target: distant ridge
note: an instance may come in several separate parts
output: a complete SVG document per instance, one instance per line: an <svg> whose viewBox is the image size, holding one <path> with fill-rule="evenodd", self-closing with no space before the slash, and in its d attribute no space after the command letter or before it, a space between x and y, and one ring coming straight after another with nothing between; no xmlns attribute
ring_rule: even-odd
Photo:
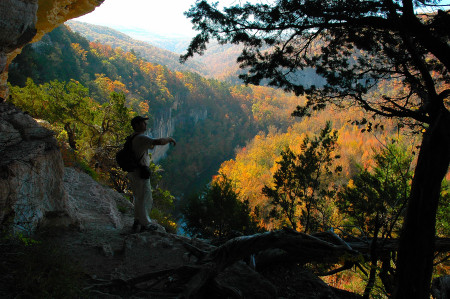
<svg viewBox="0 0 450 299"><path fill-rule="evenodd" d="M183 64L179 63L179 54L173 52L154 45L147 41L142 41L134 39L123 33L108 27L70 20L65 23L71 30L80 34L90 41L108 45L114 48L119 47L126 51L134 50L137 53L143 58L152 63L166 66L173 71L187 71L199 73L204 76L208 75L205 65L198 61L190 60Z"/></svg>
<svg viewBox="0 0 450 299"><path fill-rule="evenodd" d="M179 63L180 54L186 49L190 41L189 39L181 38L167 38L141 30L137 30L126 28L120 29L125 32L132 32L134 36L139 35L146 41L134 39L126 34L105 26L95 25L71 20L64 23L72 30L80 34L91 41L96 41L103 44L109 45L114 48L119 47L126 51L133 50L149 62L166 66L170 69L176 71L186 71L195 72L205 77L216 79L230 83L237 84L243 83L237 77L239 70L236 60L242 49L242 46L232 45L220 45L216 43L211 43L204 55L191 58L184 64Z"/></svg>
<svg viewBox="0 0 450 299"><path fill-rule="evenodd" d="M137 40L141 41L148 42L153 45L158 47L164 49L180 54L185 52L189 44L191 39L185 36L166 36L150 32L144 29L119 26L115 29Z"/></svg>

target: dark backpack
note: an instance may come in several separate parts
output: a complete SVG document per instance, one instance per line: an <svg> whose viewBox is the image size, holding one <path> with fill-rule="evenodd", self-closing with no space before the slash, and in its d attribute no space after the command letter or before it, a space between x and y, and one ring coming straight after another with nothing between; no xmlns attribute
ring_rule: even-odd
<svg viewBox="0 0 450 299"><path fill-rule="evenodd" d="M116 161L120 168L125 171L130 172L132 172L136 170L139 166L139 164L133 152L132 147L132 141L136 135L131 136L127 137L126 141L122 149L117 152L116 157Z"/></svg>

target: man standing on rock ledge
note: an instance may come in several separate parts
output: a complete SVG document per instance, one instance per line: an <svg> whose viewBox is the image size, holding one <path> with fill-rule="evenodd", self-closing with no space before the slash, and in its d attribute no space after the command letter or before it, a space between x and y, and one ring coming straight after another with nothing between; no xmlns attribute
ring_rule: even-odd
<svg viewBox="0 0 450 299"><path fill-rule="evenodd" d="M176 145L176 141L171 137L155 139L149 137L144 134L147 128L147 122L148 118L140 116L136 116L131 121L131 125L134 131L134 133L128 138L132 138L132 150L140 167L134 171L127 173L131 183L131 187L134 197L134 216L133 231L138 232L148 230L154 230L155 228L149 216L153 203L152 192L149 175L150 158L148 154L148 149L153 149L155 145L165 145L169 143Z"/></svg>

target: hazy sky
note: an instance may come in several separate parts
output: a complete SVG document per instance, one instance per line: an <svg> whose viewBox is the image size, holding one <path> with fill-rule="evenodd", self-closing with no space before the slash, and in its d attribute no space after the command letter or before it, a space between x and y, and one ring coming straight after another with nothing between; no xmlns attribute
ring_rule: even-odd
<svg viewBox="0 0 450 299"><path fill-rule="evenodd" d="M178 35L191 37L195 35L190 22L183 13L189 9L196 0L106 0L103 4L96 8L93 13L74 19L83 22L111 27L115 29L122 27L138 29L144 29L151 32L169 36L176 36ZM239 0L221 0L220 3L239 3Z"/></svg>
<svg viewBox="0 0 450 299"><path fill-rule="evenodd" d="M106 0L100 7L96 8L94 12L76 19L76 20L93 24L107 26L118 30L122 27L133 29L143 29L149 32L155 33L169 37L184 36L191 37L195 35L190 22L182 13L187 11L196 0ZM220 4L227 5L242 2L248 2L243 0L219 0ZM268 0L253 0L249 2L272 2ZM449 4L450 0L446 0L441 2Z"/></svg>

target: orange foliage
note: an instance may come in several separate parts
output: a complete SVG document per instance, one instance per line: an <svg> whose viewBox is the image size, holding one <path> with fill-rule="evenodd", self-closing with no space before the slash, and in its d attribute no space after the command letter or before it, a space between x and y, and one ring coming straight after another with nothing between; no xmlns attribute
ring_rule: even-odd
<svg viewBox="0 0 450 299"><path fill-rule="evenodd" d="M96 74L96 78L95 83L103 90L109 92L107 93L116 92L120 92L125 94L129 93L129 92L125 85L121 82L117 80L114 81L107 77L103 74Z"/></svg>
<svg viewBox="0 0 450 299"><path fill-rule="evenodd" d="M142 115L146 115L149 111L149 106L147 102L142 102L144 101L140 102L139 101L140 114Z"/></svg>
<svg viewBox="0 0 450 299"><path fill-rule="evenodd" d="M93 42L90 42L90 45L91 51L94 50L94 53L98 53L98 54L106 57L110 57L112 55L113 51L111 46L107 45L105 45Z"/></svg>
<svg viewBox="0 0 450 299"><path fill-rule="evenodd" d="M349 179L359 171L357 165L367 168L372 166L373 149L381 147L384 143L389 142L389 138L396 137L397 130L395 121L383 121L384 131L361 132L362 128L349 123L349 118L356 119L364 114L354 109L343 111L335 111L330 108L294 124L283 133L273 129L267 133L260 133L245 147L238 150L234 159L223 162L219 171L232 180L241 199L248 199L253 212L258 211L260 225L267 229L278 228L281 222L270 219L269 214L273 207L269 201L261 192L264 185L271 186L272 178L278 167L277 162L280 158L281 151L288 147L295 153L300 153L300 146L306 135L311 137L318 133L328 119L332 118L334 127L338 128L338 153L341 157L337 163L343 167L342 175L334 177L330 184L342 185L348 183ZM262 96L261 89L257 89L257 96ZM411 143L419 141L408 137ZM340 216L337 214L333 217L338 221ZM244 92L239 95L245 97Z"/></svg>

